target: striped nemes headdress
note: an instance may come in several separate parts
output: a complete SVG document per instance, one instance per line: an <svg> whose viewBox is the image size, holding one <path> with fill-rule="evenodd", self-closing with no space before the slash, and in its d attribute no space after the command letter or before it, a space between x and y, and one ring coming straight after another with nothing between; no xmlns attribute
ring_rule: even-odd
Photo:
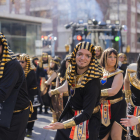
<svg viewBox="0 0 140 140"><path fill-rule="evenodd" d="M26 67L24 71L25 76L26 78L28 74L31 70L30 59L29 55L28 55L24 53L25 54L22 54L20 55L20 59L18 60L22 61L26 61L27 62Z"/></svg>
<svg viewBox="0 0 140 140"><path fill-rule="evenodd" d="M3 76L3 74L4 68L6 63L14 59L16 59L16 57L12 51L10 50L8 45L7 40L3 34L3 33L0 32L0 43L3 47L3 51L2 58L0 64L0 78L4 77Z"/></svg>
<svg viewBox="0 0 140 140"><path fill-rule="evenodd" d="M76 52L77 54L78 50L83 49L85 49L91 52L92 54L91 62L90 62L88 70L86 71L81 81L81 86L84 87L86 83L94 78L101 78L103 74L102 71L102 69L97 60L95 56L95 47L93 46L94 45L88 42L81 42L75 46L77 47L73 49L75 50L72 53L72 55L70 59L70 64L67 70L67 80L70 86L72 86L73 82L74 84L74 79L76 78L74 78L76 74Z"/></svg>

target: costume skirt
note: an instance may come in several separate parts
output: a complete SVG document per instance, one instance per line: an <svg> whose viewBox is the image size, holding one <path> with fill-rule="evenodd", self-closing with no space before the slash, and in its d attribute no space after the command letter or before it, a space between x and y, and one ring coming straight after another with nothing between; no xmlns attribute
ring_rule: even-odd
<svg viewBox="0 0 140 140"><path fill-rule="evenodd" d="M120 124L120 119L122 118L126 118L126 103L124 99L114 104L111 104L111 114L110 125L108 126L107 127L102 124L101 125L99 136L100 139L102 139L109 133L114 122L115 122L121 126L125 131L126 129L126 128Z"/></svg>
<svg viewBox="0 0 140 140"><path fill-rule="evenodd" d="M98 112L97 113L92 115L90 119L88 124L89 138L86 140L97 140L98 138L98 136L100 128L101 122L100 117L101 119L100 115L100 111ZM55 140L61 140L59 139L64 140L71 140L69 137L71 130L71 128L67 129L65 129L57 130L56 137L55 135ZM62 118L62 121L65 121L75 116L74 115L70 110L69 110L66 115Z"/></svg>

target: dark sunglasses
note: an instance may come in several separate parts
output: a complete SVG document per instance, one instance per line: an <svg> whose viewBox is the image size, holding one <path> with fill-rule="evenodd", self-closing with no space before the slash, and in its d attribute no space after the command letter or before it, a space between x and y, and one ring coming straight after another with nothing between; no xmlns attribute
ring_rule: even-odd
<svg viewBox="0 0 140 140"><path fill-rule="evenodd" d="M25 63L25 61L18 61L21 63Z"/></svg>

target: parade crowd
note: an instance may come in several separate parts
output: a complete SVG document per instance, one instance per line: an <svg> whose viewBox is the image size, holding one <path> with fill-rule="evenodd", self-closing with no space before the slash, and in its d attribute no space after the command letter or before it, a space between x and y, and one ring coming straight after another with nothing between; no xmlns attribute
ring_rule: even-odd
<svg viewBox="0 0 140 140"><path fill-rule="evenodd" d="M54 140L116 140L127 139L138 140L140 136L140 60L140 55L139 55L136 63L128 64L126 55L123 53L119 53L112 47L103 50L101 46L94 46L93 44L84 41L77 44L72 53L67 55L62 61L57 55L53 58L44 51L41 56L35 56L31 57L27 54L14 54L11 50L4 35L0 32L0 110L0 140L24 140L25 137L31 137L34 124L37 119L37 113L42 113L43 106L47 115L49 108L52 113L52 122L48 125L41 129L46 129L46 131L58 129L57 130Z"/></svg>

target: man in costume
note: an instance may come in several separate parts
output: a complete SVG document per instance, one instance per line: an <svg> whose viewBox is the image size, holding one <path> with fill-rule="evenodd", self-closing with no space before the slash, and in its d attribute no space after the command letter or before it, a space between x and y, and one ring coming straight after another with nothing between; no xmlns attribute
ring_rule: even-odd
<svg viewBox="0 0 140 140"><path fill-rule="evenodd" d="M31 137L32 136L32 132L35 121L36 119L37 121L37 107L40 106L40 101L39 103L38 97L40 93L39 92L37 81L36 74L34 70L34 68L32 64L28 55L27 54L24 54L20 55L19 61L24 71L26 79L28 92L29 97L33 105L33 110L34 110L30 117L29 118L27 126L27 130L26 135L27 137Z"/></svg>
<svg viewBox="0 0 140 140"><path fill-rule="evenodd" d="M100 81L99 79L102 75L102 69L99 65L96 58L95 57L95 48L92 43L86 42L79 42L81 43L77 44L75 49L74 50L70 59L70 65L68 66L66 79L67 79L65 83L60 87L50 91L50 96L68 91L69 91L69 95L70 97L64 110L60 117L59 122L52 124L48 126L44 127L44 129L58 129L54 140L63 139L67 140L71 139L94 140L92 139L97 140L98 138L99 131L101 122L100 115L100 107L99 102L101 89L100 88Z"/></svg>
<svg viewBox="0 0 140 140"><path fill-rule="evenodd" d="M1 108L0 120L0 139L3 140L24 140L25 132L28 119L29 115L30 102L28 96L26 82L24 73L22 68L11 50L10 50L5 37L1 32L0 35L0 82L0 103L2 107L3 104L3 109ZM10 126L6 127L7 126L1 126L2 122L9 119L10 117L10 111L12 111L12 115L10 123L9 122ZM8 111L6 115L5 113L6 109L8 104L9 104ZM3 114L5 114L4 119L2 117ZM10 101L13 100L12 102ZM13 106L13 111L12 109ZM14 99L13 97L14 95ZM15 106L14 104L15 102Z"/></svg>
<svg viewBox="0 0 140 140"><path fill-rule="evenodd" d="M96 57L98 62L100 63L101 55L102 57L103 50L101 46L95 46L95 51Z"/></svg>

